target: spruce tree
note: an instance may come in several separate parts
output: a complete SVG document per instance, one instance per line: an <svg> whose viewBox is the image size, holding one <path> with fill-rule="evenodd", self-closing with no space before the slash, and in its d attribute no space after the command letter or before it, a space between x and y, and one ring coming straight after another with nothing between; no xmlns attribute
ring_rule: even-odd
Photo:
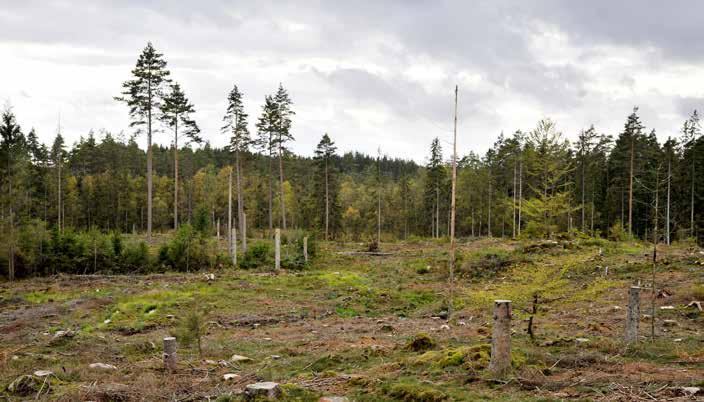
<svg viewBox="0 0 704 402"><path fill-rule="evenodd" d="M162 55L156 51L149 41L147 45L143 50L138 59L135 67L132 71L133 79L126 81L122 84L123 89L122 96L116 97L116 100L126 103L129 108L129 114L132 121L130 127L137 127L137 132L142 133L142 127L146 125L147 143L147 232L148 240L151 241L152 227L152 200L153 184L152 171L153 159L152 144L153 122L155 115L159 110L163 100L165 87L169 82L169 72L166 68L167 64Z"/></svg>
<svg viewBox="0 0 704 402"><path fill-rule="evenodd" d="M336 149L335 145L326 132L318 144L315 151L316 175L316 179L314 189L316 195L315 200L318 213L322 212L318 221L324 229L324 239L329 241L331 232L335 234L339 226L341 212L338 200L339 193L336 174L336 170L333 165L332 160L335 155ZM319 194L323 195L322 199Z"/></svg>
<svg viewBox="0 0 704 402"><path fill-rule="evenodd" d="M426 179L424 197L424 211L426 216L431 218L430 225L431 236L435 237L439 237L440 208L441 190L443 184L446 180L446 172L443 163L442 148L438 137L432 140L430 148L430 155L429 160L426 166Z"/></svg>
<svg viewBox="0 0 704 402"><path fill-rule="evenodd" d="M13 281L16 275L16 264L15 257L17 249L16 225L21 207L21 199L18 195L25 189L22 188L24 164L26 160L26 140L10 106L7 104L0 119L0 183L2 187L2 217L6 222L6 229L3 234L8 245L8 280ZM7 211L4 210L7 205Z"/></svg>
<svg viewBox="0 0 704 402"><path fill-rule="evenodd" d="M285 205L284 182L283 156L286 149L285 143L293 141L294 137L291 133L292 120L291 117L296 114L291 108L292 102L288 93L280 84L274 99L277 111L275 125L275 133L276 131L275 143L278 153L279 163L280 195L282 228L286 231L286 212Z"/></svg>
<svg viewBox="0 0 704 402"><path fill-rule="evenodd" d="M169 127L173 130L174 136L174 206L174 213L173 217L174 221L174 229L178 229L178 181L179 177L178 168L178 164L179 138L182 136L187 138L189 142L201 143L202 139L199 135L200 131L199 127L190 115L195 112L194 106L189 101L178 83L174 83L170 85L170 91L164 96L162 104L160 106L161 114L160 119Z"/></svg>
<svg viewBox="0 0 704 402"><path fill-rule="evenodd" d="M238 220L242 239L243 252L247 249L245 223L243 218L244 214L244 207L242 193L242 172L241 161L242 157L249 149L249 147L252 143L247 122L248 115L244 112L243 95L235 84L228 95L228 106L223 120L225 124L222 128L223 133L230 135L229 150L234 153L235 157L237 203Z"/></svg>
<svg viewBox="0 0 704 402"><path fill-rule="evenodd" d="M569 156L569 143L563 139L562 133L558 131L554 122L548 119L540 120L536 128L529 135L527 139L527 157L530 161L528 173L530 180L528 184L535 197L525 201L523 209L527 217L532 220L534 235L541 235L551 238L559 228L559 218L569 213L571 209L569 187L565 185L572 168Z"/></svg>
<svg viewBox="0 0 704 402"><path fill-rule="evenodd" d="M269 231L273 230L273 156L276 145L276 134L278 115L278 107L273 97L268 94L265 98L265 102L262 108L262 112L256 125L258 132L258 137L256 143L257 148L265 155L268 166L267 176L268 178L268 223Z"/></svg>
<svg viewBox="0 0 704 402"><path fill-rule="evenodd" d="M55 171L57 196L56 215L57 219L56 220L57 228L60 233L63 229L65 224L64 220L63 191L64 172L62 171L66 154L64 147L64 141L60 132L58 132L54 140L51 150L51 159Z"/></svg>

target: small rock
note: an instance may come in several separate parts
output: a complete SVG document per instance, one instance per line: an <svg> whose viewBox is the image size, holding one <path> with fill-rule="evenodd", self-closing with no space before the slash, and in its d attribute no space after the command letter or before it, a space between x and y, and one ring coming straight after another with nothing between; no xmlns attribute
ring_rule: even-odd
<svg viewBox="0 0 704 402"><path fill-rule="evenodd" d="M250 358L245 356L234 354L230 359L231 362L240 363L246 362L250 362L253 360Z"/></svg>
<svg viewBox="0 0 704 402"><path fill-rule="evenodd" d="M110 319L106 319L105 321L104 319L104 324L108 324L112 322L111 321Z"/></svg>
<svg viewBox="0 0 704 402"><path fill-rule="evenodd" d="M446 324L444 324L440 326L440 330L450 330L450 326Z"/></svg>
<svg viewBox="0 0 704 402"><path fill-rule="evenodd" d="M660 309L663 310L673 310L674 308L674 306L661 306Z"/></svg>
<svg viewBox="0 0 704 402"><path fill-rule="evenodd" d="M265 341L270 341L273 339L269 337L266 337L262 339ZM313 333L318 333L315 331L310 331Z"/></svg>
<svg viewBox="0 0 704 402"><path fill-rule="evenodd" d="M246 386L245 390L245 394L249 397L255 397L259 396L271 399L274 399L281 395L281 390L279 384L274 382L257 382L259 383L250 384Z"/></svg>
<svg viewBox="0 0 704 402"><path fill-rule="evenodd" d="M108 364L102 363L93 363L89 365L89 368L93 369L108 370L116 370L117 368L116 366Z"/></svg>
<svg viewBox="0 0 704 402"><path fill-rule="evenodd" d="M270 358L274 360L277 360L281 358L281 356L279 355L271 355Z"/></svg>
<svg viewBox="0 0 704 402"><path fill-rule="evenodd" d="M66 338L70 338L74 336L75 336L75 332L71 330L60 330L55 332L53 338L55 339Z"/></svg>
<svg viewBox="0 0 704 402"><path fill-rule="evenodd" d="M206 359L204 362L205 364L210 365L218 365L218 362L214 361L215 360L210 360Z"/></svg>
<svg viewBox="0 0 704 402"><path fill-rule="evenodd" d="M223 379L226 380L226 381L235 379L240 377L240 375L239 374L231 373L227 373L223 375Z"/></svg>
<svg viewBox="0 0 704 402"><path fill-rule="evenodd" d="M674 320L663 320L663 326L670 327L672 327L677 326L677 322Z"/></svg>
<svg viewBox="0 0 704 402"><path fill-rule="evenodd" d="M681 338L677 338L672 341L674 342L682 342L683 339Z"/></svg>
<svg viewBox="0 0 704 402"><path fill-rule="evenodd" d="M467 325L465 321L460 321L459 320L458 325L462 326L466 326Z"/></svg>
<svg viewBox="0 0 704 402"><path fill-rule="evenodd" d="M319 399L318 402L347 402L350 400L346 397L336 396L324 396Z"/></svg>
<svg viewBox="0 0 704 402"><path fill-rule="evenodd" d="M52 372L54 371L46 370L38 370L34 372L34 376L40 377L44 377L55 374Z"/></svg>
<svg viewBox="0 0 704 402"><path fill-rule="evenodd" d="M174 315L170 314L166 315L166 318L169 319L174 319L175 317Z"/></svg>
<svg viewBox="0 0 704 402"><path fill-rule="evenodd" d="M612 306L612 310L615 311L621 310L623 308L619 306Z"/></svg>
<svg viewBox="0 0 704 402"><path fill-rule="evenodd" d="M683 394L687 396L693 396L698 394L701 393L701 388L699 387L682 387L680 389Z"/></svg>
<svg viewBox="0 0 704 402"><path fill-rule="evenodd" d="M576 338L575 341L576 343L580 344L589 342L590 340L586 338Z"/></svg>

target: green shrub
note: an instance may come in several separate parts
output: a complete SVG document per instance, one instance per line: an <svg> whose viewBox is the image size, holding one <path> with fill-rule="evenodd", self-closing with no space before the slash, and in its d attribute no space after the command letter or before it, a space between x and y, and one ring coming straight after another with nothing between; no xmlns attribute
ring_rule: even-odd
<svg viewBox="0 0 704 402"><path fill-rule="evenodd" d="M207 242L202 233L196 231L189 225L182 225L171 240L162 246L159 251L158 260L160 264L169 269L180 271L189 271L202 269L211 267L212 264Z"/></svg>
<svg viewBox="0 0 704 402"><path fill-rule="evenodd" d="M272 259L271 256L271 247L268 243L262 242L256 242L249 246L238 263L239 267L246 269L252 269L260 267L264 265L271 264Z"/></svg>
<svg viewBox="0 0 704 402"><path fill-rule="evenodd" d="M148 247L145 242L141 241L140 242L129 244L124 248L120 257L120 272L126 273L131 272L147 272L151 270L151 259L149 253Z"/></svg>

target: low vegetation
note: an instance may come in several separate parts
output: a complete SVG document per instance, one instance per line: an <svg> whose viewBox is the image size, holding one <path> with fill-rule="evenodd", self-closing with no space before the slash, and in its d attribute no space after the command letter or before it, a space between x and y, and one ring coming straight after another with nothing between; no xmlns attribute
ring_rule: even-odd
<svg viewBox="0 0 704 402"><path fill-rule="evenodd" d="M452 316L446 321L448 301L446 244L433 242L384 244L390 255L373 257L344 253L358 245L318 242L314 258L303 268L296 266L272 274L270 244L265 240L252 242L247 259L258 262L244 269L208 264L198 272L174 271L127 276L61 274L0 284L0 396L11 399L34 398L49 400L170 400L174 399L239 401L245 385L262 380L282 383L282 400L315 401L322 396L337 395L360 401L554 400L569 398L596 400L652 398L684 398L682 387L702 387L704 348L700 338L704 315L688 303L702 298L702 254L689 244L661 247L662 264L657 271L658 288L668 291L656 299L656 339L649 340L648 244L573 239L557 247L536 246L542 242L483 239L459 243L463 269L455 285ZM513 300L512 370L507 378L497 379L486 369L491 358L492 304L498 298ZM627 287L639 281L646 286L642 298L641 339L628 349L622 342ZM165 373L161 358L162 338L173 334L179 341L179 367L175 374ZM164 247L172 247L175 240L150 249L149 258L156 262ZM299 249L293 237L285 237L290 254ZM93 363L112 365L114 369L90 368ZM139 244L137 239L125 238L123 242ZM533 336L526 333L531 319Z"/></svg>

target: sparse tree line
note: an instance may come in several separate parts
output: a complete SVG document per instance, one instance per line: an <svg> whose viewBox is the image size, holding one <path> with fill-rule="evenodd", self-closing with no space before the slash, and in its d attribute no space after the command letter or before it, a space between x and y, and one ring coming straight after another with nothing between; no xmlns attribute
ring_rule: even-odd
<svg viewBox="0 0 704 402"><path fill-rule="evenodd" d="M149 44L144 50L117 100L126 104L136 132L129 136L91 132L69 147L59 130L51 146L40 143L34 128L25 133L17 123L11 106L5 106L0 123L1 220L2 224L0 266L10 278L45 253L51 239L67 231L86 233L145 233L150 241L153 231L166 232L188 223L184 237L192 226L209 235L230 233L232 227L251 237L268 233L274 228L315 230L324 239L372 240L380 231L385 238L407 238L411 236L447 237L450 229L451 167L437 138L432 141L426 167L409 161L351 153L338 155L332 138L324 133L312 158L297 156L287 148L294 139L293 120L295 116L292 98L281 83L274 94L266 96L252 134L244 108L245 96L236 84L224 94L227 101L221 133L202 134L192 117L195 108L180 85L173 81L163 56ZM566 140L552 120L540 120L535 128L501 136L483 156L471 152L458 161L457 236L554 237L562 233L577 232L620 239L631 236L645 238L652 229L653 215L658 212L663 242L693 237L704 241L704 206L700 194L704 184L704 144L696 111L663 145L642 124L635 108L616 137L600 133L593 127L583 130L572 144ZM151 144L152 134L157 128L170 130L173 140L170 147ZM215 135L228 140L229 146L214 149L205 139ZM147 151L137 147L136 136L146 135ZM247 248L245 236L239 236L243 253ZM142 255L145 249L141 246L132 253Z"/></svg>

